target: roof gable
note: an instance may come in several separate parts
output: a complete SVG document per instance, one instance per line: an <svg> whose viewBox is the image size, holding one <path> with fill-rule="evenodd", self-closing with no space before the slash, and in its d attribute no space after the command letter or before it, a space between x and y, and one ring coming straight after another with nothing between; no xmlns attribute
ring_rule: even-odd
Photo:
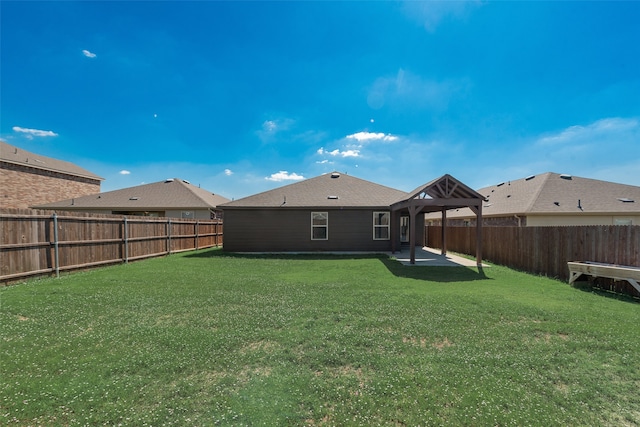
<svg viewBox="0 0 640 427"><path fill-rule="evenodd" d="M409 199L418 197L422 198L441 199L446 199L455 198L466 199L483 198L483 196L449 174L446 174L417 188L409 193Z"/></svg>
<svg viewBox="0 0 640 427"><path fill-rule="evenodd" d="M32 153L9 144L4 141L0 140L0 161L37 169L61 173L68 175L93 179L102 181L104 178L98 176L72 163Z"/></svg>
<svg viewBox="0 0 640 427"><path fill-rule="evenodd" d="M349 207L388 207L397 199L408 196L405 192L357 178L349 175L333 172L287 185L230 202L219 207L224 209L231 208L331 208Z"/></svg>
<svg viewBox="0 0 640 427"><path fill-rule="evenodd" d="M134 210L159 209L202 209L215 208L220 204L230 201L228 199L192 185L187 181L176 178L154 183L137 186L70 199L38 206L36 208L50 209L54 208L93 209L111 209Z"/></svg>

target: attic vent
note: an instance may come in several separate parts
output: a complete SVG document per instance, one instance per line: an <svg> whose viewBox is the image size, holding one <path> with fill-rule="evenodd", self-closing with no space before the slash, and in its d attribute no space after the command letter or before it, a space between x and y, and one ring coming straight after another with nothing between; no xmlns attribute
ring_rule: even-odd
<svg viewBox="0 0 640 427"><path fill-rule="evenodd" d="M634 201L633 199L625 198L618 198L618 200L624 203L633 203Z"/></svg>
<svg viewBox="0 0 640 427"><path fill-rule="evenodd" d="M525 178L526 182L527 181L531 180L535 178L535 175L531 175Z"/></svg>
<svg viewBox="0 0 640 427"><path fill-rule="evenodd" d="M493 205L490 203L488 203L483 206L483 207L487 208Z"/></svg>
<svg viewBox="0 0 640 427"><path fill-rule="evenodd" d="M134 197L130 197L129 200L139 200L139 197L137 196L132 196Z"/></svg>
<svg viewBox="0 0 640 427"><path fill-rule="evenodd" d="M338 173L332 173L331 176L331 178L339 178L340 176L340 174Z"/></svg>
<svg viewBox="0 0 640 427"><path fill-rule="evenodd" d="M328 199L337 200L339 197L335 195L334 195L330 195L327 197Z"/></svg>
<svg viewBox="0 0 640 427"><path fill-rule="evenodd" d="M183 180L184 183L189 184L190 184L190 182L186 180Z"/></svg>
<svg viewBox="0 0 640 427"><path fill-rule="evenodd" d="M567 180L572 180L572 175L566 174L562 174L561 173L560 178Z"/></svg>
<svg viewBox="0 0 640 427"><path fill-rule="evenodd" d="M505 184L503 183L505 182L500 182L502 183L497 184L497 187L499 187Z"/></svg>
<svg viewBox="0 0 640 427"><path fill-rule="evenodd" d="M169 183L174 181L174 179L170 178L168 179L167 180L166 178L165 183Z"/></svg>
<svg viewBox="0 0 640 427"><path fill-rule="evenodd" d="M554 201L554 205L559 206L560 204L560 203L556 201L555 203Z"/></svg>

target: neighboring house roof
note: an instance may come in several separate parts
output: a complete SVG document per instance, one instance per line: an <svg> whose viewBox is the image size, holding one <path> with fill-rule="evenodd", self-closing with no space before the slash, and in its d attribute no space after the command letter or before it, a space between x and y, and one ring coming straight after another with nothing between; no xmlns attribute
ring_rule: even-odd
<svg viewBox="0 0 640 427"><path fill-rule="evenodd" d="M308 179L230 202L220 206L224 209L243 208L330 208L353 207L388 207L394 202L402 198L406 198L408 193L348 175L334 172Z"/></svg>
<svg viewBox="0 0 640 427"><path fill-rule="evenodd" d="M0 161L17 165L43 170L56 172L69 175L93 179L102 181L104 178L98 176L72 163L32 153L9 144L0 139Z"/></svg>
<svg viewBox="0 0 640 427"><path fill-rule="evenodd" d="M90 209L139 211L175 209L206 209L213 208L230 200L195 186L184 180L176 178L163 181L80 197L37 206L33 208L46 209L71 209L75 210Z"/></svg>
<svg viewBox="0 0 640 427"><path fill-rule="evenodd" d="M511 215L534 215L623 213L640 213L640 187L555 173L549 172L537 175L513 181L509 181L477 190L485 199L482 212L483 216L497 217ZM447 213L448 218L465 218L475 215L468 209L461 209Z"/></svg>

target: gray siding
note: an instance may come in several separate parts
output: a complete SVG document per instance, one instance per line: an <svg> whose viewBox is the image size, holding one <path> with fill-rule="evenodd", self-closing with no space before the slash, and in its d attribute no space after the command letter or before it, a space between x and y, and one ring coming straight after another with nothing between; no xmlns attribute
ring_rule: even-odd
<svg viewBox="0 0 640 427"><path fill-rule="evenodd" d="M235 252L297 252L332 251L391 251L391 240L373 240L373 212L385 209L320 209L224 209L224 250ZM311 212L329 212L328 240L311 240Z"/></svg>

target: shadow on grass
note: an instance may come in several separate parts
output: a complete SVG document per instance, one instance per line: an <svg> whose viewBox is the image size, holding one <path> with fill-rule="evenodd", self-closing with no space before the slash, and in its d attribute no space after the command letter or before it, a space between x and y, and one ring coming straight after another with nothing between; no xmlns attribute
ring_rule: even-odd
<svg viewBox="0 0 640 427"><path fill-rule="evenodd" d="M398 261L385 256L379 256L380 260L393 275L399 277L436 282L462 282L480 280L492 280L486 276L482 267L469 267L461 266L457 267L447 266L407 266Z"/></svg>
<svg viewBox="0 0 640 427"><path fill-rule="evenodd" d="M476 267L426 266L407 266L396 260L384 254L378 253L362 254L364 253L342 254L318 253L245 253L227 252L221 249L212 249L189 253L186 257L195 258L232 258L252 260L263 259L296 260L325 260L348 259L378 259L394 276L405 278L435 282L460 282L480 280L492 280L486 276L482 267Z"/></svg>
<svg viewBox="0 0 640 427"><path fill-rule="evenodd" d="M570 285L574 288L581 291L593 294L610 299L636 304L640 304L640 294L629 289L622 292L618 290L609 288L602 286L598 280L579 280ZM628 285L630 289L631 285Z"/></svg>

